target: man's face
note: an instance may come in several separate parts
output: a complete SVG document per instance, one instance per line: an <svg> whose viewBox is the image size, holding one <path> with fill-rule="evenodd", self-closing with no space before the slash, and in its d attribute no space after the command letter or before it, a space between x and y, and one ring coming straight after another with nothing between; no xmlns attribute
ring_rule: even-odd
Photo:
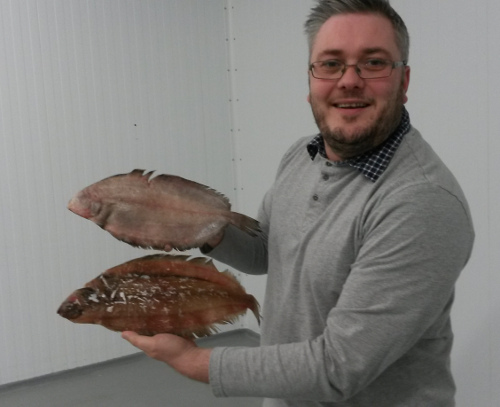
<svg viewBox="0 0 500 407"><path fill-rule="evenodd" d="M388 78L364 79L360 78L353 67L348 67L341 79L327 80L314 78L309 72L310 92L308 97L318 128L323 136L328 157L333 160L345 159L359 155L382 143L399 124L403 104L407 102L406 92L408 88L410 73L409 67L399 67L394 69ZM386 18L377 14L346 14L332 17L324 23L318 33L311 51L311 62L333 59L349 64L355 64L369 57L397 61L401 60L401 55L396 43L395 34L391 22Z"/></svg>

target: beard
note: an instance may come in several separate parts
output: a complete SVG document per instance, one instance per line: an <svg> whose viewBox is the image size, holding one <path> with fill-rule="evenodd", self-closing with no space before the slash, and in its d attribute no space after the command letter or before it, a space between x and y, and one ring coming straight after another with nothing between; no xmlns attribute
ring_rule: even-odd
<svg viewBox="0 0 500 407"><path fill-rule="evenodd" d="M378 146L388 138L400 123L403 107L404 88L402 84L401 85L372 123L368 126L356 128L348 132L340 126L331 128L327 124L325 111L321 109L312 96L310 98L313 115L324 141L331 149L335 153L344 160L358 156ZM358 118L344 118L346 122L354 122ZM355 97L360 95L355 94L343 95L346 97Z"/></svg>

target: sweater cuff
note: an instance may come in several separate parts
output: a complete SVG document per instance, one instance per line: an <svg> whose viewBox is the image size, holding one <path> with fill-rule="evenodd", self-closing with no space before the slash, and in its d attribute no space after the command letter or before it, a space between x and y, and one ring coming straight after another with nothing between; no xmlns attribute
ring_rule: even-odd
<svg viewBox="0 0 500 407"><path fill-rule="evenodd" d="M223 347L217 347L212 349L209 364L209 382L213 393L215 397L227 397L223 389L221 377L222 367L221 369L222 361L222 355L226 349Z"/></svg>

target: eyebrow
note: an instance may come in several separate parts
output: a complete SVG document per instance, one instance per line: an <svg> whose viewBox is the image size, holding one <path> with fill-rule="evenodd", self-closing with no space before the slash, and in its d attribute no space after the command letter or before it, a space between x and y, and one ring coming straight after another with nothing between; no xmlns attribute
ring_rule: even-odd
<svg viewBox="0 0 500 407"><path fill-rule="evenodd" d="M386 49L381 47L369 47L371 48L366 48L362 50L362 54L365 55L369 55L377 53L382 53L389 57L391 56L390 52ZM337 49L327 49L319 53L318 58L321 58L331 56L339 57L344 55L345 53L344 51Z"/></svg>

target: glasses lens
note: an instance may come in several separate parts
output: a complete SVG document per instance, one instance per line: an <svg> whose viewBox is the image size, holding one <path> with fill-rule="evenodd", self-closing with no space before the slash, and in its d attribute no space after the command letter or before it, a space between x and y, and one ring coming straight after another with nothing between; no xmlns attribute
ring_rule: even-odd
<svg viewBox="0 0 500 407"><path fill-rule="evenodd" d="M386 77L389 76L392 70L392 65L391 61L384 60L380 59L369 59L365 61L358 64L360 75L363 78L369 79Z"/></svg>
<svg viewBox="0 0 500 407"><path fill-rule="evenodd" d="M343 64L337 61L333 60L323 61L316 62L312 64L312 68L313 76L319 79L337 79L341 77L343 72Z"/></svg>
<svg viewBox="0 0 500 407"><path fill-rule="evenodd" d="M313 76L318 79L340 79L348 67L353 67L361 78L368 79L382 78L390 76L393 68L393 64L392 61L374 58L362 61L355 65L346 65L342 62L336 60L318 61L311 64L311 71Z"/></svg>

